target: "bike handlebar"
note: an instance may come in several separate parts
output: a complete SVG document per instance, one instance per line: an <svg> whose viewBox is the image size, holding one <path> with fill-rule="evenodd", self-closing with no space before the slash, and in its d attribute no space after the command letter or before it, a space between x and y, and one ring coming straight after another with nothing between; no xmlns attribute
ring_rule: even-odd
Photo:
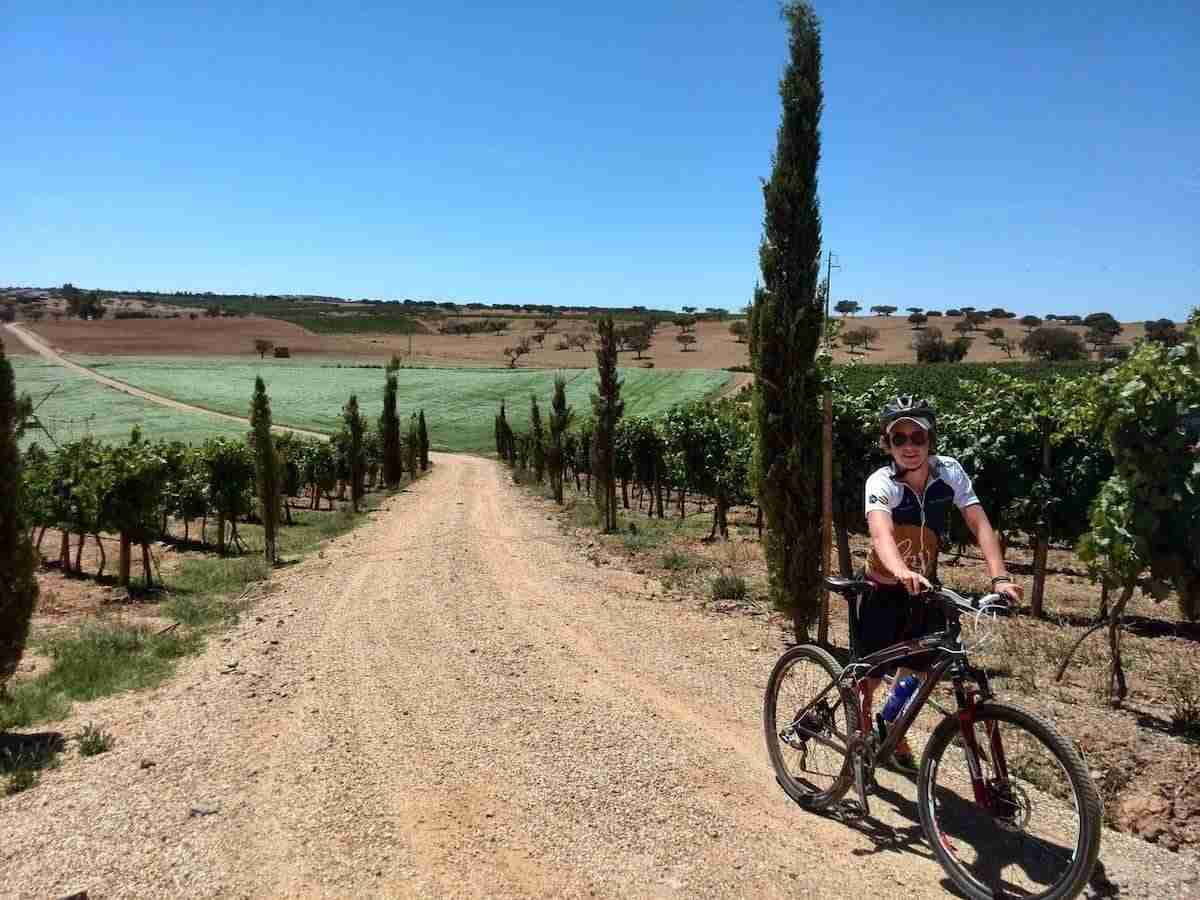
<svg viewBox="0 0 1200 900"><path fill-rule="evenodd" d="M988 607L999 607L1004 610L1009 610L1014 599L1006 593L990 593L981 597L977 603L947 588L939 587L916 596L923 599L937 601L947 615L959 616L965 613L973 615Z"/></svg>

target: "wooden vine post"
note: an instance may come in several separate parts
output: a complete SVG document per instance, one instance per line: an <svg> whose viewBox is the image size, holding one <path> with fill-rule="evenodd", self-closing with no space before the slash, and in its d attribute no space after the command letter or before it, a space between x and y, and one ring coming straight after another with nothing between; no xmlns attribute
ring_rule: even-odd
<svg viewBox="0 0 1200 900"><path fill-rule="evenodd" d="M823 399L823 423L822 474L823 496L822 501L821 576L831 575L833 499L832 478L832 452L833 448L832 431L832 391L827 387ZM820 616L818 626L818 643L824 646L828 641L830 592L822 587L821 594Z"/></svg>
<svg viewBox="0 0 1200 900"><path fill-rule="evenodd" d="M1050 497L1043 496L1037 526L1035 551L1033 564L1034 576L1031 597L1031 615L1036 618L1042 618L1048 553L1049 533ZM1041 472L1043 489L1047 485L1051 474L1051 455L1050 422L1048 417L1043 416L1040 420L1042 444L1041 449Z"/></svg>

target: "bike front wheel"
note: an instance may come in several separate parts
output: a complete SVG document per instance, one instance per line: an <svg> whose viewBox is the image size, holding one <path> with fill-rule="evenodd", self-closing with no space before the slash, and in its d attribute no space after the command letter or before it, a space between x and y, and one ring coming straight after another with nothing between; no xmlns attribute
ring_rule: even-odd
<svg viewBox="0 0 1200 900"><path fill-rule="evenodd" d="M961 722L954 716L941 721L928 743L920 769L918 802L922 824L933 851L956 885L972 900L1012 897L1064 900L1078 896L1090 876L1099 852L1101 823L1100 799L1078 751L1041 718L1007 704L991 703L976 706L971 732L980 770L973 779Z"/></svg>
<svg viewBox="0 0 1200 900"><path fill-rule="evenodd" d="M853 783L853 771L848 746L849 739L857 731L859 715L855 691L837 683L843 669L827 651L810 644L790 648L777 662L769 678L764 699L764 728L768 751L780 785L799 804L812 810L824 807L842 798Z"/></svg>

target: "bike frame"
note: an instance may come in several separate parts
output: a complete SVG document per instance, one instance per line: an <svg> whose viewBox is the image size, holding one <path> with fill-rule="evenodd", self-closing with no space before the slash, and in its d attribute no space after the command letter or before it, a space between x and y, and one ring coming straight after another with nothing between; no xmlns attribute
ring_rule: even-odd
<svg viewBox="0 0 1200 900"><path fill-rule="evenodd" d="M922 709L937 685L949 674L954 687L957 704L956 712L976 802L989 811L996 809L992 787L983 778L979 747L974 733L975 711L979 701L992 697L986 674L968 665L959 640L959 627L956 620L947 630L891 646L858 660L852 660L834 680L794 717L791 727L809 739L840 752L862 752L873 729L865 719L861 700L863 685L867 679L883 676L882 669L916 655L935 651L939 656L896 721L889 726L884 740L866 759L869 770L873 771L879 761L888 758ZM804 718L828 694L838 687L847 687L856 691L859 697L859 736L844 735L831 726L833 734L844 741L844 747L802 725ZM1007 766L999 731L991 727L988 735L993 764L1000 779L1007 781ZM967 687L968 680L976 682L978 690Z"/></svg>

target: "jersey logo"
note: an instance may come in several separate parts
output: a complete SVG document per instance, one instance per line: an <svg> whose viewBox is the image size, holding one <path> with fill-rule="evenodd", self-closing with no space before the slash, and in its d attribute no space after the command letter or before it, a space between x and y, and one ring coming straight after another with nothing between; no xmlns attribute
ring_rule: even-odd
<svg viewBox="0 0 1200 900"><path fill-rule="evenodd" d="M876 495L872 494L868 496L868 502L873 504L882 503L882 498Z"/></svg>

